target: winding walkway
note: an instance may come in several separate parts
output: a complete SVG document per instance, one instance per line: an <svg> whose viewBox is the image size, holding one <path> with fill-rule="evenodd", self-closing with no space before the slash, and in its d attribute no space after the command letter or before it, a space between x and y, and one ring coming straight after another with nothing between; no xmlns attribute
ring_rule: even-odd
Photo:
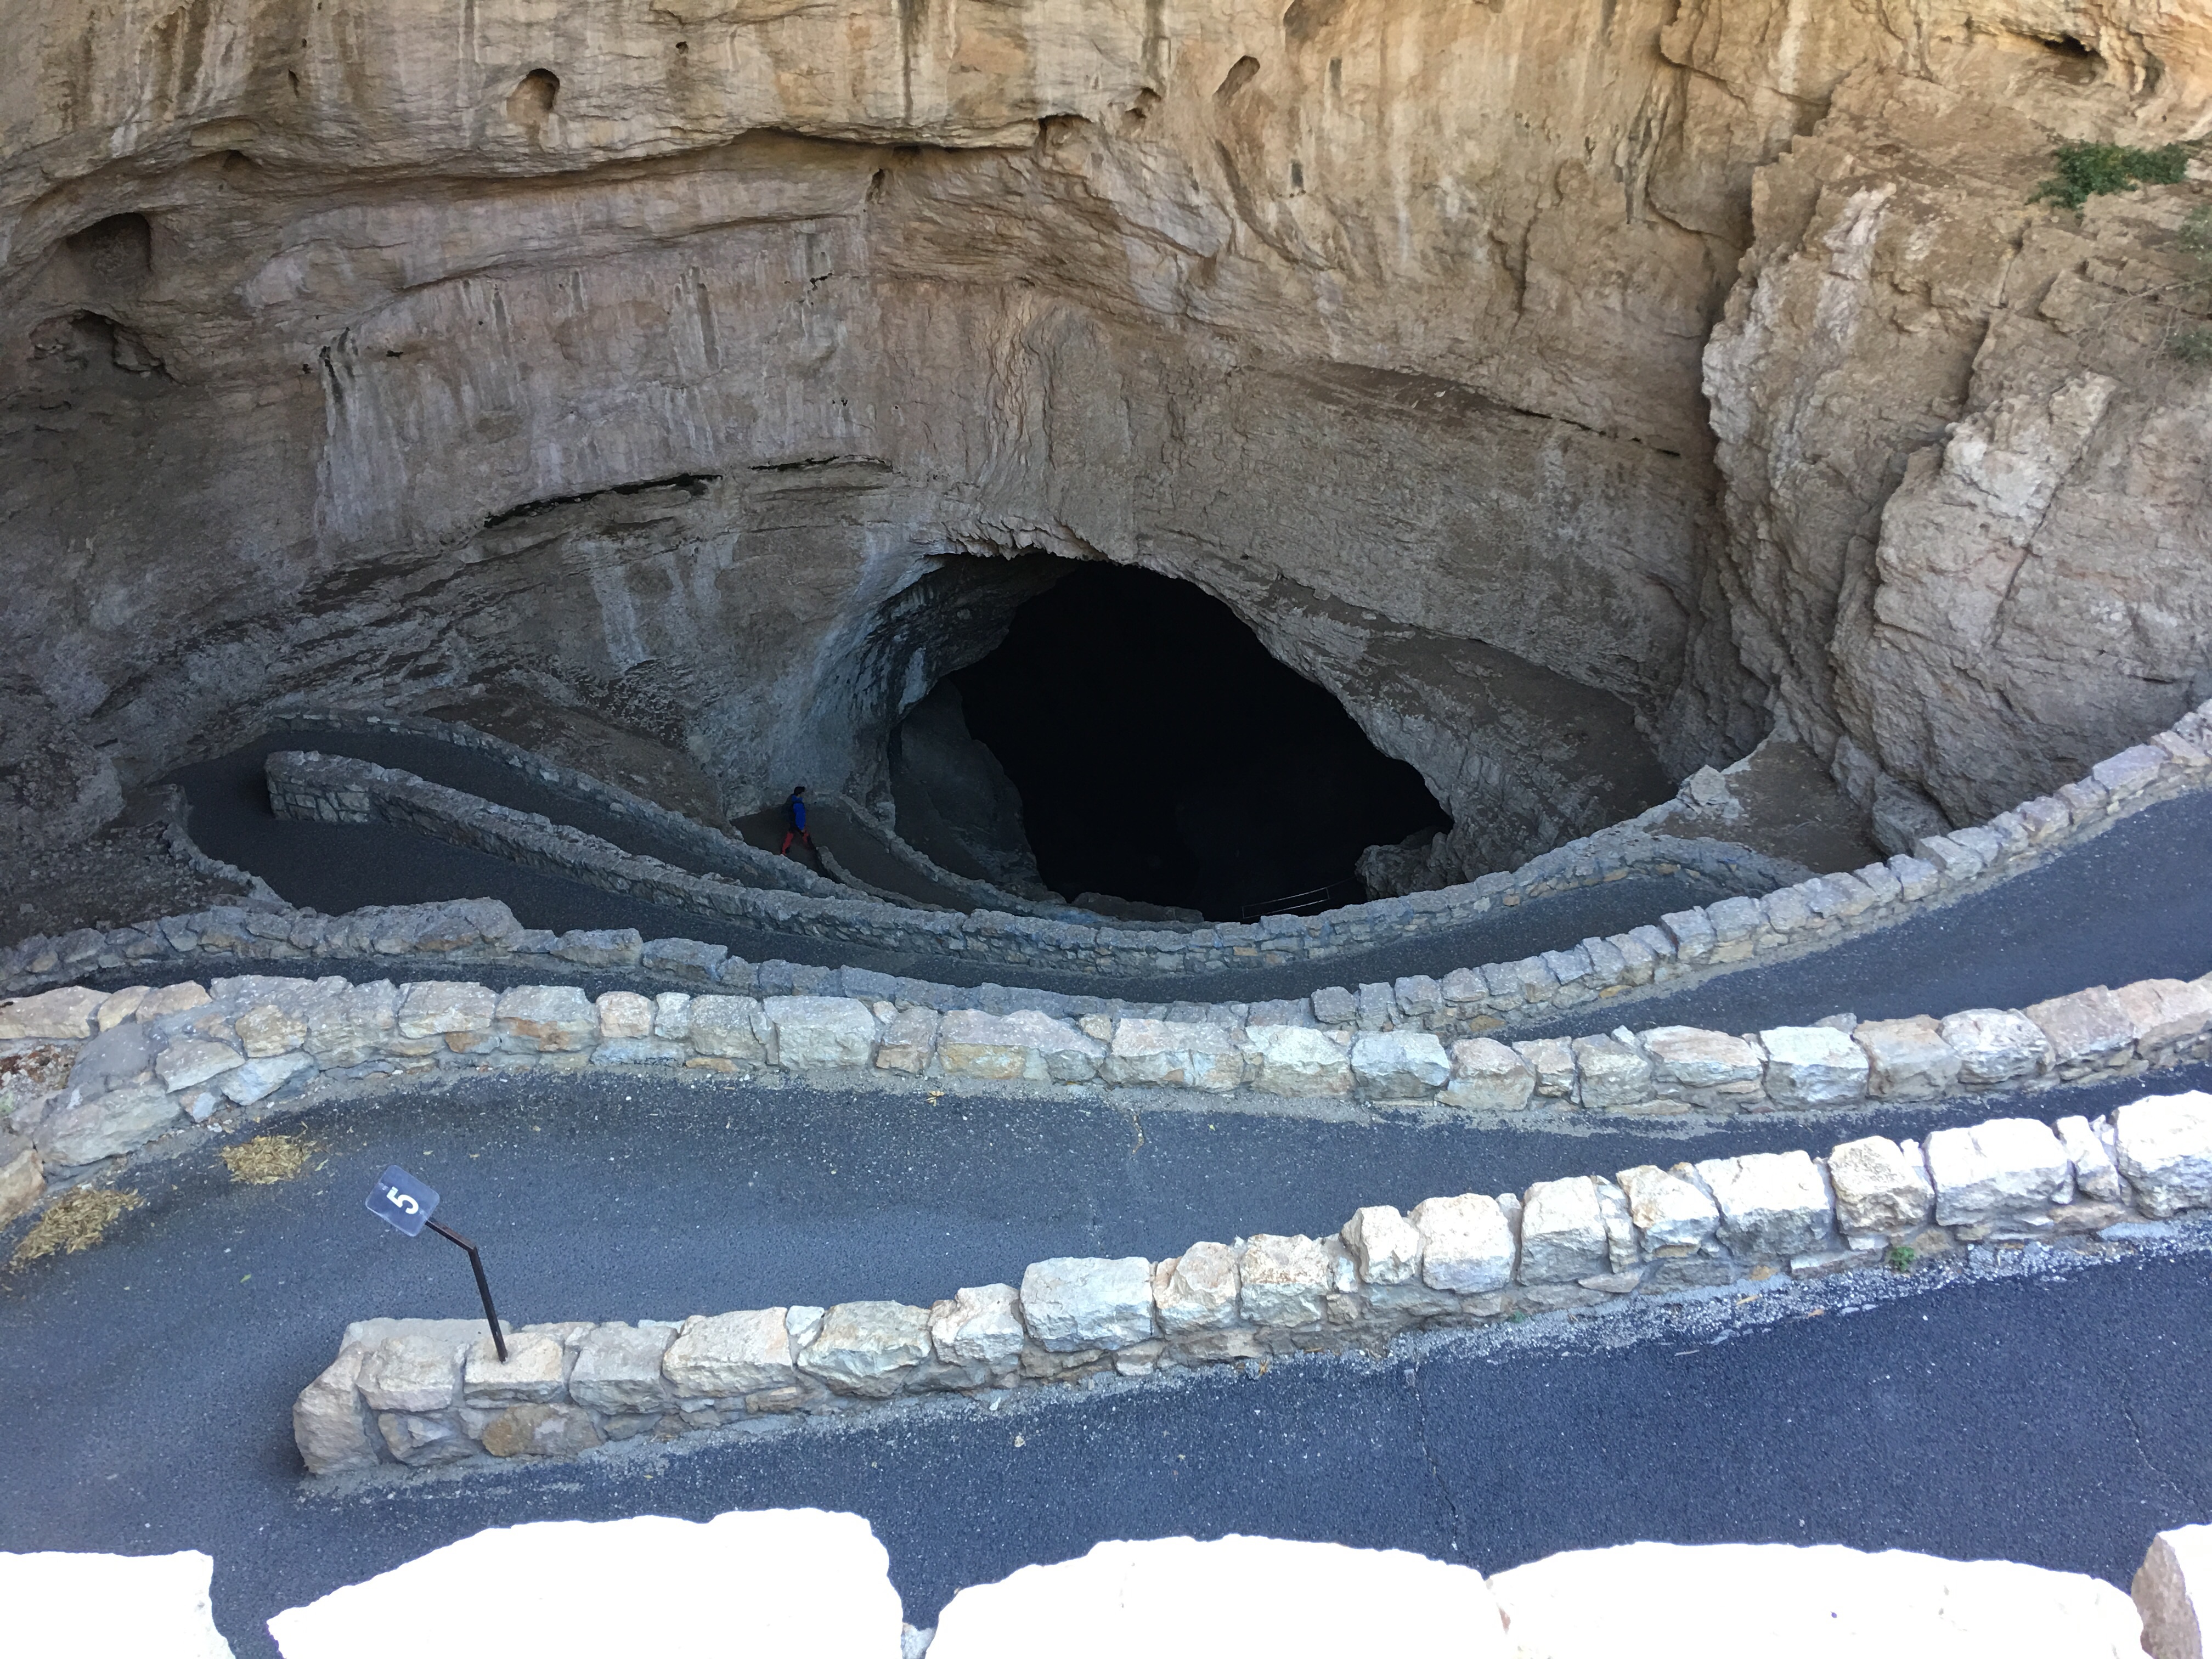
<svg viewBox="0 0 2212 1659"><path fill-rule="evenodd" d="M2212 1515L2212 1410L2197 1382L2212 1362L2212 1279L2201 1255L1983 1282L1865 1304L1840 1280L1821 1317L1670 1338L1656 1312L1636 1343L1444 1351L1386 1364L1318 1361L1129 1393L891 1417L740 1443L368 1491L308 1486L284 1432L292 1395L327 1361L339 1324L373 1311L468 1316L473 1297L454 1254L384 1232L359 1209L363 1184L387 1160L407 1164L445 1190L451 1218L480 1240L511 1318L629 1317L873 1295L926 1301L1053 1254L1166 1254L1198 1237L1333 1230L1357 1205L1522 1186L1534 1178L1933 1127L1924 1111L1708 1129L1610 1124L1581 1133L1124 1108L1084 1091L1040 1100L756 1089L723 1080L517 1076L403 1091L307 1120L322 1158L310 1176L277 1188L234 1187L208 1149L131 1172L148 1200L100 1249L0 1279L0 1548L206 1549L216 1558L216 1615L240 1655L268 1654L267 1615L489 1524L810 1503L868 1515L918 1625L958 1588L1115 1536L1242 1530L1408 1547L1492 1570L1558 1549L1640 1537L1824 1540L2028 1560L2124 1580L2153 1530ZM2058 860L1885 933L1631 1006L1638 1025L1677 1018L1738 1030L1850 1008L1863 1017L2030 1001L2096 982L2203 972L2212 952L2212 797L2154 806ZM622 926L698 938L699 919L644 916L617 897L392 831L257 822L249 765L219 763L187 779L201 844L321 909L490 893L533 926ZM1443 970L1626 928L1678 903L1623 881L1331 967L1349 980ZM1065 988L1110 995L1255 997L1308 991L1310 971ZM2068 1109L2097 1109L2146 1091L2135 1081L2069 1094ZM806 960L799 940L741 940L707 934L750 956ZM895 969L957 983L957 963L902 963ZM2202 1066L2159 1079L2160 1089L2212 1085ZM1984 1097L1954 1114L1975 1121L2006 1109Z"/></svg>
<svg viewBox="0 0 2212 1659"><path fill-rule="evenodd" d="M184 773L194 837L209 854L261 875L286 900L334 915L362 907L483 896L501 898L526 926L556 929L635 927L647 937L686 937L725 945L746 958L867 968L957 986L1012 980L1035 988L1137 1000L1247 1000L1303 995L1323 982L1353 984L1522 957L1633 927L1711 898L1710 889L1676 879L1641 877L1557 893L1400 943L1334 958L1322 967L1291 965L1217 975L1085 975L972 963L959 956L893 955L726 923L648 904L393 828L278 821L268 811L258 781L262 756L294 740L278 737ZM1743 1030L1848 1010L1869 1019L1980 1006L2019 1006L2093 985L2163 976L2193 978L2212 964L2212 791L2147 807L2062 856L1933 912L1796 960L1771 961L1624 1006L1620 1017L1643 1027L1674 1021ZM548 792L521 790L509 769L422 738L349 737L345 751L387 765L445 764L456 769L433 780L485 794L498 782L522 810L540 811L649 852L626 824L593 822ZM1605 1012L1586 1006L1528 1033L1596 1029ZM315 973L352 972L346 964L316 964ZM501 977L471 968L469 976L498 983ZM387 960L364 976L394 971Z"/></svg>
<svg viewBox="0 0 2212 1659"><path fill-rule="evenodd" d="M2028 1560L2125 1579L2153 1530L2212 1512L2212 1412L2196 1381L2212 1360L2212 1283L2203 1257L2094 1268L2065 1279L1956 1285L1836 1318L1791 1318L1758 1332L1651 1332L1628 1347L1443 1352L1380 1366L1328 1360L1097 1398L1030 1400L691 1449L663 1461L599 1461L350 1492L304 1482L285 1431L292 1395L327 1361L339 1324L368 1311L471 1316L474 1297L458 1253L383 1230L359 1207L367 1179L399 1160L441 1187L450 1218L483 1244L504 1312L518 1322L892 1296L924 1302L1048 1255L1171 1251L1197 1237L1334 1228L1357 1206L1683 1156L1717 1156L1931 1125L1928 1114L1742 1125L1695 1137L1629 1127L1583 1136L1121 1109L1085 1098L989 1101L586 1078L555 1091L502 1079L400 1093L311 1121L323 1158L310 1176L276 1188L234 1187L209 1151L135 1172L148 1200L100 1249L21 1272L0 1291L1 1548L206 1549L216 1558L216 1616L241 1656L271 1652L260 1625L272 1613L479 1528L520 1520L811 1504L866 1514L888 1547L910 1620L926 1624L956 1589L1115 1536L1242 1530L1408 1547L1492 1570L1560 1548L1641 1538L1829 1540Z"/></svg>

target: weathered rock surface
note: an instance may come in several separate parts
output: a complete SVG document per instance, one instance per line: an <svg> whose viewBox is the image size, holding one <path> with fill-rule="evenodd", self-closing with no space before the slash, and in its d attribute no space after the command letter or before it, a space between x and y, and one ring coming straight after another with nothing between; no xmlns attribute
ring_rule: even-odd
<svg viewBox="0 0 2212 1659"><path fill-rule="evenodd" d="M2129 298L2185 275L2172 234L2197 186L2094 199L2081 216L2026 202L2058 135L2159 142L2199 119L2208 78L2204 0L2004 9L1942 0L1912 16L1832 8L1808 21L1775 0L1634 0L1601 27L1535 0L1425 11L1389 0L1281 14L1215 5L1162 26L1133 0L1038 0L901 23L864 4L533 10L514 0L230 8L213 38L154 8L95 18L88 0L28 0L7 16L0 83L0 422L13 455L10 601L0 626L0 839L54 843L113 816L123 793L290 698L465 708L532 682L701 758L734 808L765 804L791 775L870 796L890 723L1001 625L1001 566L945 556L1042 550L1141 562L1208 587L1423 775L1456 819L1431 878L1503 862L1660 799L1668 777L1747 749L1776 713L1903 840L2005 805L2179 714L2207 665L2203 380L2165 351L2172 307Z"/></svg>
<svg viewBox="0 0 2212 1659"><path fill-rule="evenodd" d="M1043 1347L1055 1352L1120 1349L1149 1339L1154 1334L1151 1263L1142 1256L1115 1259L1054 1258L1029 1265L1020 1287L1020 1299L1030 1327Z"/></svg>
<svg viewBox="0 0 2212 1659"><path fill-rule="evenodd" d="M2212 1651L2212 1525L2196 1525L2158 1533L2132 1582L2131 1596L2142 1621L2142 1649L2154 1659L2201 1659Z"/></svg>
<svg viewBox="0 0 2212 1659"><path fill-rule="evenodd" d="M2181 1209L2212 1204L2212 1096L2194 1092L2147 1099L2124 1105L2114 1115L2118 1166L2136 1189L2145 1209L2154 1215L2170 1215Z"/></svg>

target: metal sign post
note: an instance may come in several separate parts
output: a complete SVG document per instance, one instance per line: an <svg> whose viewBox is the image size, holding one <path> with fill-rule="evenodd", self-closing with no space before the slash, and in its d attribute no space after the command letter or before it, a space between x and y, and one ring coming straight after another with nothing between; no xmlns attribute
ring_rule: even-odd
<svg viewBox="0 0 2212 1659"><path fill-rule="evenodd" d="M395 1165L386 1168L365 1203L365 1208L407 1237L417 1237L426 1227L464 1249L469 1257L499 1360L504 1364L508 1356L477 1246L431 1218L441 1200L438 1193Z"/></svg>

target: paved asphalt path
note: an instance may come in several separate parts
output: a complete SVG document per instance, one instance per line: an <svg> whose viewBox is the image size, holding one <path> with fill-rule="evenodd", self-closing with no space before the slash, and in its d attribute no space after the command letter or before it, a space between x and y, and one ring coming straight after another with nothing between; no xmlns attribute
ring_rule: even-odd
<svg viewBox="0 0 2212 1659"><path fill-rule="evenodd" d="M207 852L261 874L285 898L335 915L363 905L495 895L529 926L556 928L635 926L648 936L702 937L747 957L863 966L959 985L1000 978L1046 988L1137 1000L1249 1000L1302 994L1324 981L1349 984L1521 957L1640 924L1711 895L1674 878L1632 878L1528 902L1472 924L1331 961L1323 968L1262 969L1206 976L1088 976L1011 969L953 958L888 955L720 923L690 913L653 907L407 832L377 827L281 823L269 814L258 771L261 755L293 739L277 738L179 775L191 802L192 833ZM1619 1017L1641 1027L1672 1022L1745 1030L1846 1011L1870 1018L1983 1006L2018 1006L2091 985L2159 976L2195 977L2212 964L2212 793L2147 808L2065 856L1933 913L1793 962L1767 963L1665 996L1620 1005ZM507 770L440 744L395 738L348 741L363 757L447 773L441 780L560 817L566 804L528 790ZM1516 1036L1589 1029L1594 1015L1587 1007Z"/></svg>
<svg viewBox="0 0 2212 1659"><path fill-rule="evenodd" d="M1492 1570L1561 1548L1636 1538L1826 1540L2038 1561L2125 1582L2153 1530L2212 1516L2212 1438L2202 1382L2212 1353L2212 1281L2203 1258L2147 1259L2062 1278L1968 1281L1838 1317L1791 1320L1727 1340L1651 1339L1617 1351L1446 1352L1401 1365L1316 1361L1067 1404L887 1418L861 1427L341 1496L302 1483L286 1431L290 1397L329 1358L343 1320L371 1312L471 1314L471 1285L455 1253L388 1234L358 1207L369 1177L397 1160L443 1189L452 1221L480 1240L510 1318L635 1317L874 1295L925 1301L1055 1253L1167 1253L1198 1237L1334 1228L1357 1204L1518 1187L1537 1177L1930 1127L1929 1115L1739 1124L1686 1142L1663 1125L1607 1125L1590 1134L1127 1109L1087 1095L1035 1103L599 1077L541 1094L527 1078L485 1078L316 1115L321 1161L309 1176L273 1188L232 1187L208 1146L131 1173L148 1199L100 1249L0 1277L0 1548L206 1549L216 1557L216 1613L240 1654L265 1654L267 1615L491 1523L811 1503L866 1514L887 1544L910 1620L927 1624L953 1590L1110 1537L1239 1530L1408 1547ZM1940 913L1796 963L1768 964L1621 1012L1638 1024L1689 1017L1735 1030L1848 1008L1863 1016L2033 1000L2089 983L2205 969L2212 800L2152 808L2069 857ZM231 799L189 780L201 842L317 908L495 893L534 926L626 925L697 936L702 927L392 832L256 824L237 773ZM1625 883L1330 968L1347 980L1443 969L1627 927L1674 904ZM1255 997L1310 988L1310 973L1094 987L1103 994ZM2065 1097L2094 1110L2143 1091L2138 1082ZM792 940L738 945L742 955L800 957ZM906 963L896 969L951 980L949 964ZM2159 1086L2203 1086L2200 1067Z"/></svg>
<svg viewBox="0 0 2212 1659"><path fill-rule="evenodd" d="M1091 1401L980 1409L700 1449L667 1460L524 1469L342 1497L302 1481L288 1435L290 1397L330 1358L343 1321L372 1313L472 1316L473 1291L457 1251L388 1232L360 1208L375 1171L399 1161L445 1194L444 1215L480 1243L509 1319L653 1316L878 1296L925 1302L1054 1254L1168 1254L1200 1237L1335 1228L1357 1204L1519 1187L1534 1178L1932 1127L1929 1114L1738 1124L1708 1134L1626 1124L1586 1134L1126 1109L1082 1093L1031 1102L587 1076L555 1091L489 1076L321 1113L307 1121L319 1157L307 1176L273 1188L230 1184L210 1144L130 1176L147 1200L100 1249L0 1276L0 1549L209 1550L219 1620L241 1655L265 1653L268 1615L492 1523L809 1504L866 1514L886 1542L910 1620L926 1625L953 1590L1113 1536L1243 1531L1407 1547L1492 1570L1561 1548L1637 1538L1824 1540L2032 1560L2125 1579L2153 1530L2212 1515L2212 1419L2202 1395L2212 1342L2212 1281L2203 1257L2100 1268L2062 1280L1960 1284L1841 1318L1797 1320L1715 1345L1711 1334L1602 1352L1442 1353L1397 1365L1323 1360ZM2126 1083L2066 1097L2094 1111L2142 1091ZM2005 1109L1988 1100L1948 1115L1971 1121Z"/></svg>
<svg viewBox="0 0 2212 1659"><path fill-rule="evenodd" d="M191 836L205 853L259 875L286 900L334 915L366 906L478 896L501 897L526 926L555 929L637 927L647 937L687 937L724 945L745 959L854 966L961 986L1013 978L1041 989L1148 1000L1247 1000L1304 994L1317 983L1310 969L1282 969L1206 976L1097 976L1010 968L952 957L884 952L747 926L680 908L653 905L415 833L386 827L278 821L269 810L261 764L270 750L308 745L402 769L521 810L538 812L687 868L697 862L625 822L585 810L481 757L424 738L278 733L221 758L174 774L188 797ZM1633 878L1513 907L1482 921L1334 963L1329 971L1383 979L1486 960L1510 959L1627 928L1717 896L1710 884L1673 878Z"/></svg>

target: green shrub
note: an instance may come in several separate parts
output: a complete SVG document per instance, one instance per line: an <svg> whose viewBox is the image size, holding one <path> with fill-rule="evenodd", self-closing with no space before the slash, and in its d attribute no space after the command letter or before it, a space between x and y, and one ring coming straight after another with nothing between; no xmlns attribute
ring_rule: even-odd
<svg viewBox="0 0 2212 1659"><path fill-rule="evenodd" d="M1911 1271L1917 1260L1917 1253L1911 1245L1897 1244L1890 1247L1886 1253L1885 1263L1893 1273L1904 1273Z"/></svg>
<svg viewBox="0 0 2212 1659"><path fill-rule="evenodd" d="M2029 199L2033 202L2049 201L2078 210L2090 196L2134 190L2141 184L2173 184L2184 182L2188 159L2187 147L2178 143L2149 149L2100 143L2060 143L2053 152L2057 176L2044 180Z"/></svg>
<svg viewBox="0 0 2212 1659"><path fill-rule="evenodd" d="M2174 356L2185 362L2196 366L2212 364L2212 327L2200 325L2179 331L2170 340L2169 348Z"/></svg>

